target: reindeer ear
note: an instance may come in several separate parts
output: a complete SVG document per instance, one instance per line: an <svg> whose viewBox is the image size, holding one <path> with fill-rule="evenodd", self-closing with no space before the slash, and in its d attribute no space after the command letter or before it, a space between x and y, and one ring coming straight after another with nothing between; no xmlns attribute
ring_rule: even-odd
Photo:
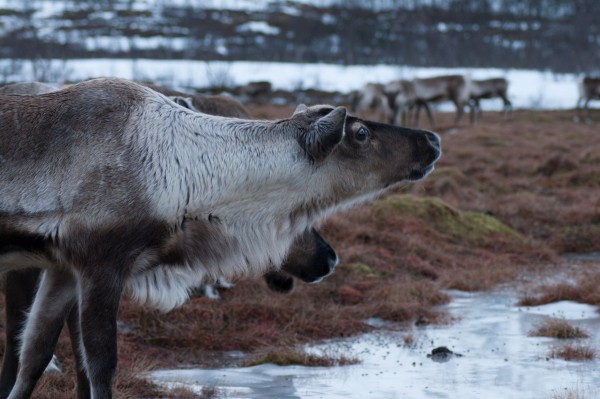
<svg viewBox="0 0 600 399"><path fill-rule="evenodd" d="M308 107L304 104L299 104L296 108L292 116L305 111L307 108Z"/></svg>
<svg viewBox="0 0 600 399"><path fill-rule="evenodd" d="M174 102L183 107L187 108L191 110L195 110L194 109L191 98L186 97L172 96L174 97L170 97Z"/></svg>
<svg viewBox="0 0 600 399"><path fill-rule="evenodd" d="M304 141L303 145L305 150L312 159L317 162L324 160L342 140L344 133L344 127L346 115L346 108L342 107L337 107L330 112L312 123L310 128L304 137Z"/></svg>

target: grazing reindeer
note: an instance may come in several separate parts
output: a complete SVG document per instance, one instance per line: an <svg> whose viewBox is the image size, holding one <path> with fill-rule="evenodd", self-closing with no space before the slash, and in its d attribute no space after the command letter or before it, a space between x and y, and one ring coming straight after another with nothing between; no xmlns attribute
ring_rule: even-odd
<svg viewBox="0 0 600 399"><path fill-rule="evenodd" d="M31 268L7 272L5 278L5 299L6 317L5 324L6 344L0 376L0 398L7 398L15 382L18 368L18 340L21 335L26 313L33 302L40 274L40 269ZM332 272L338 261L337 255L333 249L312 227L299 236L294 242L279 272L275 270L266 273L264 277L268 287L276 292L289 293L293 288L294 283L292 275L308 283L318 282ZM67 320L74 352L76 356L79 398L89 398L89 387L78 345L78 313L76 309L72 309ZM41 94L58 90L53 86L35 82L14 84L0 88L6 94ZM211 284L203 284L199 289L207 297L218 298L218 294ZM169 97L174 101L189 108L193 106L190 98ZM234 100L230 103L241 113L246 109ZM217 279L218 284L231 284L221 277ZM215 107L206 107L214 112ZM199 103L206 104L206 100Z"/></svg>
<svg viewBox="0 0 600 399"><path fill-rule="evenodd" d="M470 97L471 107L471 123L474 123L476 118L478 118L481 114L480 100L485 99L500 98L503 102L503 113L508 114L512 109L512 104L508 97L508 81L504 78L490 78L492 79L478 80L472 80L471 83Z"/></svg>
<svg viewBox="0 0 600 399"><path fill-rule="evenodd" d="M347 116L345 108L328 106L300 107L290 118L277 121L257 121L198 114L177 105L164 96L138 84L118 79L98 79L77 84L57 92L36 96L2 96L0 103L0 236L0 272L35 266L45 270L25 327L17 380L9 399L29 398L41 373L51 357L65 316L74 305L79 312L79 346L93 399L109 398L116 365L116 316L121 293L126 291L135 301L167 311L185 301L189 289L209 277L265 272L269 265L281 265L294 239L313 224L331 213L366 200L403 181L416 181L430 173L441 153L439 137L433 133L400 128Z"/></svg>
<svg viewBox="0 0 600 399"><path fill-rule="evenodd" d="M590 77L584 77L579 83L579 96L576 107L578 112L576 117L576 121L580 120L581 114L583 110L585 113L585 119L587 123L591 121L589 109L589 103L593 100L600 100L600 78Z"/></svg>
<svg viewBox="0 0 600 399"><path fill-rule="evenodd" d="M387 95L384 91L385 86L383 84L367 83L363 88L356 92L354 94L351 107L352 112L358 114L356 115L364 116L370 113L379 115L379 121L387 121L391 112L391 110Z"/></svg>
<svg viewBox="0 0 600 399"><path fill-rule="evenodd" d="M443 101L452 101L456 107L457 113L455 123L458 124L464 112L464 107L468 105L470 89L470 83L468 79L461 75L448 75L422 79L417 79L410 81L398 81L388 85L388 95L394 97L393 108L393 118L396 119L398 115L409 111L416 106L416 111L415 124L419 124L420 112L421 108L425 108L431 125L435 127L435 120L427 103L435 103Z"/></svg>
<svg viewBox="0 0 600 399"><path fill-rule="evenodd" d="M411 121L411 114L417 109L422 107L426 109L426 112L430 115L431 111L427 102L418 98L416 94L414 82L409 80L396 80L387 84L384 88L384 92L387 97L392 110L391 114L390 123L402 126L416 126L418 120Z"/></svg>

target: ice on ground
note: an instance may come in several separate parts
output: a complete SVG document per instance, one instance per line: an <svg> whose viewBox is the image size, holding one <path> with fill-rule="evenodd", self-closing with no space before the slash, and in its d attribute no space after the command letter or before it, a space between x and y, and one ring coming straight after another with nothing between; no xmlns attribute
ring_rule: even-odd
<svg viewBox="0 0 600 399"><path fill-rule="evenodd" d="M340 353L359 358L362 362L357 365L327 368L315 368L296 366L281 367L268 364L246 368L168 370L152 372L150 378L156 382L165 385L177 383L198 390L203 386L215 387L230 399L243 398L298 398L302 399L325 398L337 399L358 398L398 398L525 399L551 397L568 391L585 393L585 397L596 397L600 392L600 361L572 362L548 358L552 348L563 343L551 338L527 336L534 326L551 317L561 316L591 333L592 338L580 340L596 348L600 343L600 316L588 306L565 301L554 305L518 311L513 305L517 301L513 294L504 292L488 293L474 293L452 292L453 300L446 308L457 321L451 325L420 328L415 327L395 332L377 332L341 341L332 341L307 347L308 352L321 353ZM438 346L446 346L452 351L463 355L441 364L433 361L426 355ZM412 335L416 345L406 346L403 338L408 334Z"/></svg>
<svg viewBox="0 0 600 399"><path fill-rule="evenodd" d="M568 320L583 320L598 317L598 311L596 307L591 305L583 304L571 301L560 301L539 306L525 307L518 307L514 309L518 311L539 315L543 315Z"/></svg>

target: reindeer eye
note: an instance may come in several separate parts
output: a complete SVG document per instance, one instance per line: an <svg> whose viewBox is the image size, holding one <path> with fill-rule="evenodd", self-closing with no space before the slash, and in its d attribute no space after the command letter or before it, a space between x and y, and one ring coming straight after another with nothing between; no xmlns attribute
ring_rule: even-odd
<svg viewBox="0 0 600 399"><path fill-rule="evenodd" d="M357 131L355 135L356 140L361 142L367 140L368 136L369 138L369 133L367 129L364 127L360 127Z"/></svg>

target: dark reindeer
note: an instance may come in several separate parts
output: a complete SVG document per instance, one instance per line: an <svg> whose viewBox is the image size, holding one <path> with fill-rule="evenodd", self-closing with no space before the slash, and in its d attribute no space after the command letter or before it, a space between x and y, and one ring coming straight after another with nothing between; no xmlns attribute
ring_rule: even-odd
<svg viewBox="0 0 600 399"><path fill-rule="evenodd" d="M585 121L589 123L591 120L589 109L589 103L593 100L600 100L600 78L596 77L584 77L579 83L579 97L576 105L577 111L576 121L580 120L583 112Z"/></svg>
<svg viewBox="0 0 600 399"><path fill-rule="evenodd" d="M57 92L35 96L2 96L0 103L0 253L0 271L5 272L34 266L45 270L24 331L18 378L9 398L29 398L39 376L50 359L66 315L74 305L79 313L79 346L93 399L109 398L116 364L116 315L122 291L143 304L169 310L187 299L189 289L209 277L262 272L282 263L295 238L325 216L368 199L401 182L418 180L430 173L441 153L439 139L434 133L400 128L347 116L345 108L328 106L300 107L290 118L277 121L255 121L198 114L179 106L162 95L140 85L117 79L99 79L78 84Z"/></svg>

